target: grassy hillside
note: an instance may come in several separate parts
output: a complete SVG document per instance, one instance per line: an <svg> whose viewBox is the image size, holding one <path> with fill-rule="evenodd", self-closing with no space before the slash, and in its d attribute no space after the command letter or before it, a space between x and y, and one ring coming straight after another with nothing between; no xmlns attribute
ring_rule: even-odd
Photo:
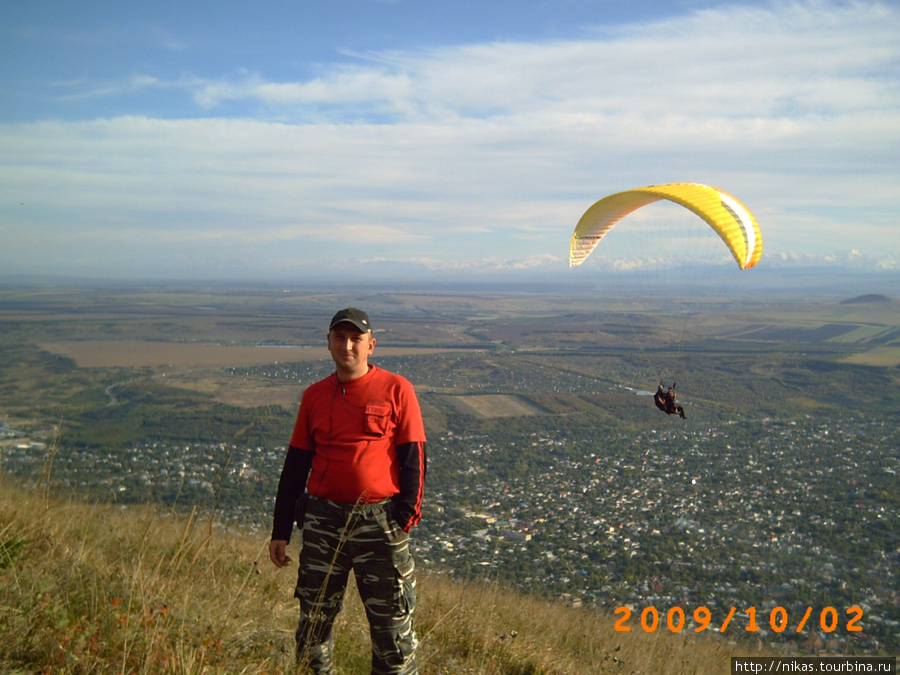
<svg viewBox="0 0 900 675"><path fill-rule="evenodd" d="M278 571L267 560L266 539L225 531L206 518L177 515L149 507L133 508L88 504L18 489L0 478L0 672L9 674L42 673L213 673L250 675L294 672L292 643L298 605L291 595L296 568ZM706 673L726 673L736 649L723 641L697 638L691 631L644 633L635 621L630 633L614 631L613 617L524 597L492 586L460 583L432 575L420 575L418 622L422 674L487 674ZM369 673L369 645L364 614L354 590L339 621L337 653L341 674Z"/></svg>

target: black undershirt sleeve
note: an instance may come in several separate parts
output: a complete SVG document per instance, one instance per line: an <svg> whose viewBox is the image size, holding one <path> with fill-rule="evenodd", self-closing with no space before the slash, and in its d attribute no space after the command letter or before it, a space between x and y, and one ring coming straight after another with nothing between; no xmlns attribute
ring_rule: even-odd
<svg viewBox="0 0 900 675"><path fill-rule="evenodd" d="M295 520L302 521L302 515L297 512L298 500L303 496L312 465L314 453L289 445L279 482L274 510L272 539L289 541Z"/></svg>
<svg viewBox="0 0 900 675"><path fill-rule="evenodd" d="M392 512L395 519L404 531L409 531L411 527L417 524L421 517L421 510L426 470L426 461L425 442L412 442L399 444L396 448L399 471L400 492L392 500Z"/></svg>

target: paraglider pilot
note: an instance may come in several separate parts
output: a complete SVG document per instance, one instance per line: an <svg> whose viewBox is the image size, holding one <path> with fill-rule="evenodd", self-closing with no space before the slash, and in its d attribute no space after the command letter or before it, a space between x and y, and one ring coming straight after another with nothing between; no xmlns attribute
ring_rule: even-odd
<svg viewBox="0 0 900 675"><path fill-rule="evenodd" d="M678 414L682 419L686 418L684 411L682 406L676 403L676 395L674 390L677 383L673 381L673 385L665 391L662 383L659 384L657 391L654 395L654 402L658 408L668 415Z"/></svg>

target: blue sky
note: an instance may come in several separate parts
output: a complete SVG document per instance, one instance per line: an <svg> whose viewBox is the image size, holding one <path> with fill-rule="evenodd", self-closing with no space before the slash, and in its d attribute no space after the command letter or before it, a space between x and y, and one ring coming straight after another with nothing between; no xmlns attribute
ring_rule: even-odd
<svg viewBox="0 0 900 675"><path fill-rule="evenodd" d="M536 0L339 0L311 2L32 2L5 0L0 9L0 272L105 277L274 279L339 274L345 269L383 274L414 264L416 271L566 269L570 233L581 214L596 200L618 190L673 181L708 182L737 196L757 215L765 238L764 265L852 264L873 269L900 269L900 12L897 2L777 2Z"/></svg>

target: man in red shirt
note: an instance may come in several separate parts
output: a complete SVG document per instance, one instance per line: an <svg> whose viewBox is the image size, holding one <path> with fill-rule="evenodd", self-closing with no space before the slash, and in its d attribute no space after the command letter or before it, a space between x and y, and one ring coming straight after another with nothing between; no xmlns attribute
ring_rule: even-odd
<svg viewBox="0 0 900 675"><path fill-rule="evenodd" d="M376 343L368 316L357 308L347 308L334 314L326 339L336 372L304 390L279 484L274 513L270 558L278 568L291 562L286 550L295 519L303 534L296 596L300 601L300 621L296 636L298 661L306 661L317 675L330 675L333 671L333 623L341 608L349 573L353 569L370 626L373 675L415 675L417 642L412 623L415 600L414 563L408 548L408 532L420 519L426 463L424 427L417 398L409 380L368 363Z"/></svg>

